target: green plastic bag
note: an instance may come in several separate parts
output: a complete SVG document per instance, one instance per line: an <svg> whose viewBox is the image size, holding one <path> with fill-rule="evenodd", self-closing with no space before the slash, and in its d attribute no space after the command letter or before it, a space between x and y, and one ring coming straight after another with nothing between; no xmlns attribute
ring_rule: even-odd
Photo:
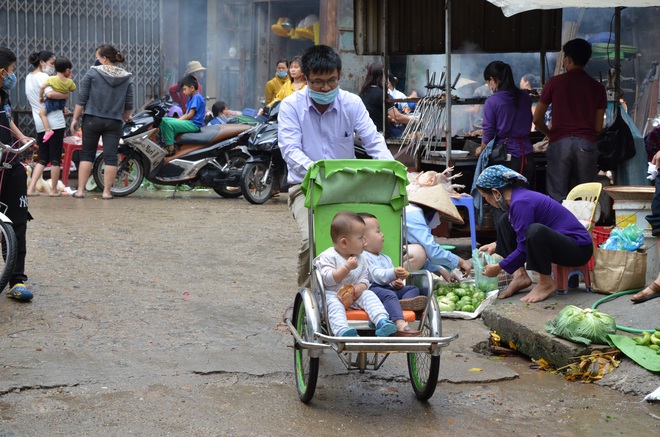
<svg viewBox="0 0 660 437"><path fill-rule="evenodd" d="M473 270L475 273L475 285L481 290L488 292L498 289L499 280L498 276L492 278L484 275L483 272L484 267L489 264L493 264L499 262L500 257L497 255L491 255L485 252L481 252L477 249L474 249L472 253L472 258Z"/></svg>

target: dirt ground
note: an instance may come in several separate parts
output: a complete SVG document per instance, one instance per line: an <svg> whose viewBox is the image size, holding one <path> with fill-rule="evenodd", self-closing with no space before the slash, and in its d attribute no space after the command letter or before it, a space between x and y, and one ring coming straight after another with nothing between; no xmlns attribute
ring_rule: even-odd
<svg viewBox="0 0 660 437"><path fill-rule="evenodd" d="M285 195L257 207L241 199L223 199L211 192L185 192L171 200L170 193L141 191L129 197L107 201L89 192L86 199L30 197L30 210L36 219L29 224L27 270L35 297L29 304L0 299L0 436L53 435L108 436L113 435L276 436L303 435L457 435L467 432L477 435L654 435L658 429L658 408L604 387L571 383L549 373L532 371L524 359L486 357L473 349L489 335L481 321L444 321L444 333L460 332L461 337L443 352L438 390L427 404L416 401L409 383L404 356L392 356L377 373L348 373L333 352L322 355L318 392L309 406L298 401L293 378L292 338L280 323L282 312L295 294L295 265L299 234L287 209Z"/></svg>

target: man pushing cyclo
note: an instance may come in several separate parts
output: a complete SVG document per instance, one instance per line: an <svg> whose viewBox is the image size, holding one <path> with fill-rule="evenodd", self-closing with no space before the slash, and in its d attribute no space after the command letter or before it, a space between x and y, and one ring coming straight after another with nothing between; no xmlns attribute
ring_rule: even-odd
<svg viewBox="0 0 660 437"><path fill-rule="evenodd" d="M386 160L395 160L386 145L384 138L377 130L360 98L353 94L340 89L342 62L337 52L329 46L320 45L311 47L304 52L300 58L302 71L307 79L307 87L285 98L280 105L278 138L281 152L288 168L288 181L290 185L288 203L289 209L298 226L302 239L298 256L298 287L310 287L310 259L308 209L305 205L305 197L301 185L307 171L314 162L327 159L355 159L354 144L354 136L359 137L368 155L375 159ZM284 319L291 319L293 306L285 311ZM405 330L405 326L401 325L401 331Z"/></svg>

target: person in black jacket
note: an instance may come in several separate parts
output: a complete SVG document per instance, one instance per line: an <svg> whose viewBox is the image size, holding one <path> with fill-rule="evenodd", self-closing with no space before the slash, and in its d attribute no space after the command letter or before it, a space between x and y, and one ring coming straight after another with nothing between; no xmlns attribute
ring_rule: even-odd
<svg viewBox="0 0 660 437"><path fill-rule="evenodd" d="M31 217L28 211L27 180L26 169L15 154L4 153L0 165L0 202L7 205L6 215L12 222L12 226L16 235L18 246L17 260L11 277L9 281L9 289L6 296L21 301L30 301L33 297L33 293L25 287L25 283L28 279L24 272L26 252L26 234L27 222ZM0 47L0 140L3 144L12 145L17 137L24 144L33 139L24 136L11 118L11 104L8 93L15 86L17 81L14 71L16 56L11 50L5 47Z"/></svg>

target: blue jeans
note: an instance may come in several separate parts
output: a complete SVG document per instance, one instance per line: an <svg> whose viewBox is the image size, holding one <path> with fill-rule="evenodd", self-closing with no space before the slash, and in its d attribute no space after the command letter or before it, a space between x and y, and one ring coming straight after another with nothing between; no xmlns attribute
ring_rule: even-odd
<svg viewBox="0 0 660 437"><path fill-rule="evenodd" d="M415 286L405 286L397 291L390 285L374 285L369 286L370 290L375 293L380 300L387 311L392 321L400 320L404 318L401 306L399 302L400 299L414 298L421 294L420 290Z"/></svg>

